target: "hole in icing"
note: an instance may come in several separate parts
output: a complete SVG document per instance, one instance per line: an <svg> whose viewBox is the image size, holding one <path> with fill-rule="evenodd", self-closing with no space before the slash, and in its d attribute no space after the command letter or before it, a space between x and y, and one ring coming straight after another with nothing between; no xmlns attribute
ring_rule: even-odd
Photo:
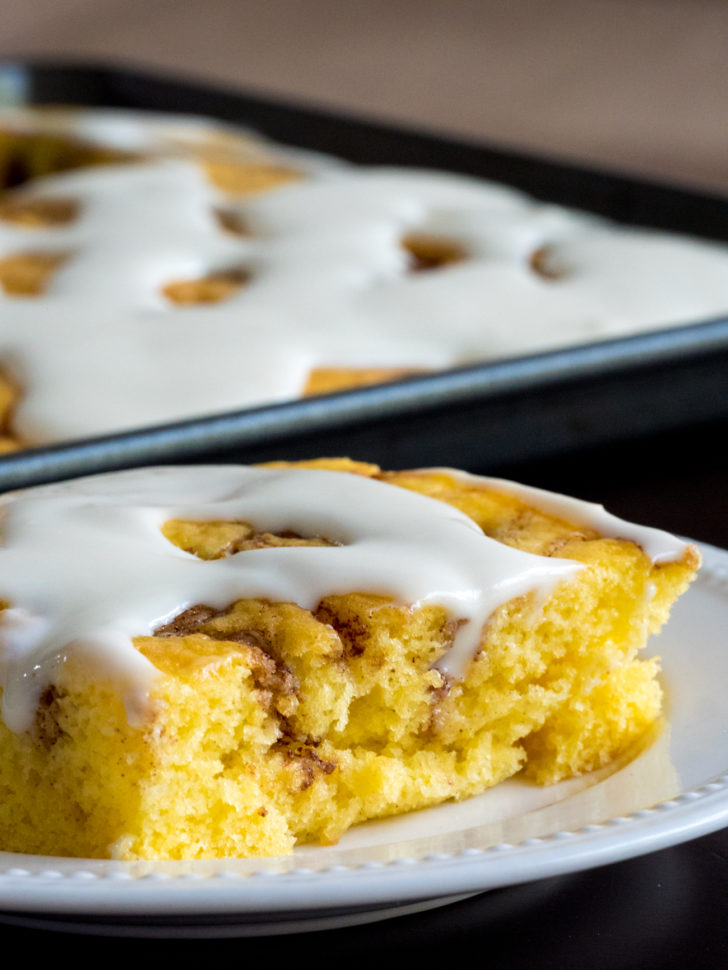
<svg viewBox="0 0 728 970"><path fill-rule="evenodd" d="M161 292L169 301L177 305L190 305L216 303L230 298L248 282L250 278L249 272L241 267L211 273L198 279L180 280L170 282L163 286Z"/></svg>
<svg viewBox="0 0 728 970"><path fill-rule="evenodd" d="M568 274L563 264L559 261L554 247L544 245L532 251L529 257L528 264L532 272L541 277L548 280L555 280L563 278Z"/></svg>
<svg viewBox="0 0 728 970"><path fill-rule="evenodd" d="M460 243L452 239L428 233L413 232L403 236L399 243L407 253L410 259L409 272L420 272L438 269L463 261L466 257L466 251Z"/></svg>
<svg viewBox="0 0 728 970"><path fill-rule="evenodd" d="M16 187L36 177L99 164L131 161L139 156L106 146L88 144L78 139L46 132L23 132L0 129L0 188Z"/></svg>
<svg viewBox="0 0 728 970"><path fill-rule="evenodd" d="M44 293L53 275L68 259L70 254L66 252L40 251L30 251L7 255L0 260L0 283L6 295L14 297L33 297Z"/></svg>
<svg viewBox="0 0 728 970"><path fill-rule="evenodd" d="M242 552L270 548L305 546L336 546L340 544L321 537L305 537L295 532L287 531L276 534L268 532L259 532L251 525L245 522L168 520L162 527L161 532L167 540L184 551L204 560L215 560L229 557Z"/></svg>
<svg viewBox="0 0 728 970"><path fill-rule="evenodd" d="M204 162L204 169L208 179L217 189L236 195L251 195L272 190L301 178L302 174L295 170L271 163L247 163L235 160L218 160Z"/></svg>
<svg viewBox="0 0 728 970"><path fill-rule="evenodd" d="M250 230L242 216L231 210L223 208L216 208L212 211L219 226L224 232L237 236L246 237L251 235Z"/></svg>
<svg viewBox="0 0 728 970"><path fill-rule="evenodd" d="M20 391L17 385L0 369L0 454L17 449L20 444L13 432L12 425L13 413L20 397Z"/></svg>
<svg viewBox="0 0 728 970"><path fill-rule="evenodd" d="M38 197L34 198L13 198L0 202L0 220L7 222L24 229L41 229L57 227L67 225L77 218L79 210L79 203L72 198L52 197Z"/></svg>

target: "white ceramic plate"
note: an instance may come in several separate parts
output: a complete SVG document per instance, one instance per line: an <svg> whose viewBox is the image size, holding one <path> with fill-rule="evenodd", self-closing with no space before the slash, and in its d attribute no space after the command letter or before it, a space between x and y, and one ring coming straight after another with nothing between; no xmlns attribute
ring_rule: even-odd
<svg viewBox="0 0 728 970"><path fill-rule="evenodd" d="M189 936L259 935L355 924L432 907L472 893L590 868L670 846L728 825L728 708L724 695L728 667L728 553L703 545L704 565L698 579L677 606L665 631L652 642L661 658L668 695L666 724L642 753L628 763L543 790L513 780L469 800L358 827L347 834L336 847L300 849L290 858L175 863L118 863L0 853L0 920L86 932Z"/></svg>

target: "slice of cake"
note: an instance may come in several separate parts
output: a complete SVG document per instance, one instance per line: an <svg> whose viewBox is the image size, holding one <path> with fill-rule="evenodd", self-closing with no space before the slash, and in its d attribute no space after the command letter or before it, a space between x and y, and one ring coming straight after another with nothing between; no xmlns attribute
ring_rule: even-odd
<svg viewBox="0 0 728 970"><path fill-rule="evenodd" d="M0 558L0 679L3 687L0 739L0 848L20 852L126 859L270 855L290 852L298 842L334 843L352 824L472 795L521 771L543 784L606 764L638 742L661 710L656 660L636 657L698 568L697 550L659 531L629 525L586 503L446 469L383 473L375 466L333 459L291 466L155 468L110 474L19 492L4 499Z"/></svg>

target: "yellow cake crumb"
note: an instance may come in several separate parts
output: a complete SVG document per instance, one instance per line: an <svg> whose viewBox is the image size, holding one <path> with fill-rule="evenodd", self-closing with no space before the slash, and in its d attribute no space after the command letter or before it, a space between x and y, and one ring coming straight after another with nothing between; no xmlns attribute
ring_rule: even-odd
<svg viewBox="0 0 728 970"><path fill-rule="evenodd" d="M249 275L244 269L237 268L213 273L197 279L173 281L165 285L162 289L162 294L171 302L178 305L190 305L216 303L230 298L248 281Z"/></svg>
<svg viewBox="0 0 728 970"><path fill-rule="evenodd" d="M203 164L206 174L211 183L217 188L232 195L243 196L253 195L273 190L301 178L302 174L296 170L270 162L250 162L234 158L210 161Z"/></svg>
<svg viewBox="0 0 728 970"><path fill-rule="evenodd" d="M415 369L405 368L387 368L318 367L311 370L306 381L303 391L304 396L324 394L394 381L415 375L422 372Z"/></svg>

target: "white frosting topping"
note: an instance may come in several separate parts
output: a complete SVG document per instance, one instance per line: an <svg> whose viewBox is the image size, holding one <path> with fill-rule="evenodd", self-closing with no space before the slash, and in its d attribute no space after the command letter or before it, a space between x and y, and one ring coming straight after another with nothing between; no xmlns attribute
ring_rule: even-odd
<svg viewBox="0 0 728 970"><path fill-rule="evenodd" d="M178 157L75 171L39 180L22 190L27 196L66 196L80 202L79 218L67 225L34 230L0 221L0 257L28 250L70 253L41 296L24 298L0 295L0 364L24 390L15 416L18 433L31 442L47 442L110 432L297 397L314 367L394 367L429 369L536 351L716 316L728 310L728 247L662 233L624 228L554 206L540 204L510 189L461 176L414 170L354 167L245 141L246 153L300 168L306 177L264 194L235 200L211 186L197 162ZM156 151L193 141L194 126L188 121L144 121L142 114L70 113L65 128L123 147ZM176 307L160 293L165 284L233 268L246 269L251 280L224 303ZM401 240L409 231L440 235L463 246L464 261L430 272L411 274ZM220 205L239 215L250 229L249 237L224 232L213 213ZM530 267L532 254L544 246L559 278L545 279ZM231 131L207 124L203 136L231 140Z"/></svg>
<svg viewBox="0 0 728 970"><path fill-rule="evenodd" d="M131 637L146 634L193 605L203 604L222 609L244 597L293 602L312 610L327 595L350 592L381 594L405 605L440 604L460 623L453 647L438 665L449 676L459 676L478 647L483 625L493 610L510 599L533 591L546 596L558 582L569 579L582 567L574 562L528 554L492 540L470 519L452 506L399 487L352 474L306 469L275 470L228 466L150 468L110 474L19 492L4 498L3 545L0 549L0 597L11 604L0 617L0 686L4 688L2 718L14 732L30 728L38 698L67 654L80 651L89 665L118 680L132 721L142 712L157 671L132 645ZM273 547L244 551L225 559L204 561L174 546L159 531L164 522L174 518L204 521L242 521L261 531L292 531L341 543L335 546ZM677 558L685 546L666 536L652 549L658 558ZM552 497L567 518L586 516L585 506ZM508 486L527 501L534 493ZM644 531L629 527L636 540L644 539ZM626 524L610 519L620 536ZM650 530L649 543L662 535ZM597 513L597 528L606 521Z"/></svg>

